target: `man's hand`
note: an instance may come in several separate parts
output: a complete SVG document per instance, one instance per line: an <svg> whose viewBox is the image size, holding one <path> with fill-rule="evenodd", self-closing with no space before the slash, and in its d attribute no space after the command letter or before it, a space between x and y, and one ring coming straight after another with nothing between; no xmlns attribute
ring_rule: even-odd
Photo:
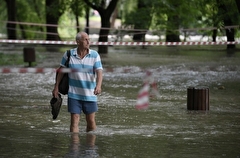
<svg viewBox="0 0 240 158"><path fill-rule="evenodd" d="M94 90L94 94L97 95L101 93L101 88L96 87Z"/></svg>
<svg viewBox="0 0 240 158"><path fill-rule="evenodd" d="M52 96L56 98L60 97L59 96L59 91L57 86L55 86L52 92Z"/></svg>
<svg viewBox="0 0 240 158"><path fill-rule="evenodd" d="M94 94L97 95L101 93L101 88L103 76L102 78L102 70L98 70L96 71L97 75L97 79L96 80L97 84L94 90Z"/></svg>

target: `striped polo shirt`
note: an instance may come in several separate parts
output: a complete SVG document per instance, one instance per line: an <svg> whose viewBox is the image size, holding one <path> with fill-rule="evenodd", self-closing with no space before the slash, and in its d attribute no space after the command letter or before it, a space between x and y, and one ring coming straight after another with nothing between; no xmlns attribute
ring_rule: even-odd
<svg viewBox="0 0 240 158"><path fill-rule="evenodd" d="M97 97L94 93L94 90L96 86L96 70L103 69L101 61L100 56L97 51L89 49L89 53L82 59L78 56L77 52L77 48L73 48L75 49L70 49L71 54L70 52L69 68L79 69L79 72L69 73L69 86L68 97L73 99L85 101L97 101ZM65 67L65 63L67 59L67 52L65 52L61 61L60 65L64 67Z"/></svg>

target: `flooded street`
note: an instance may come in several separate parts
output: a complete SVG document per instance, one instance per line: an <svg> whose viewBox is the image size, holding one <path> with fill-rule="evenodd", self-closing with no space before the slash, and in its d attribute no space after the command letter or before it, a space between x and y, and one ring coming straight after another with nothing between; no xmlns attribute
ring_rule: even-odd
<svg viewBox="0 0 240 158"><path fill-rule="evenodd" d="M69 133L70 115L67 111L67 96L63 96L63 104L57 120L52 120L50 105L51 93L55 79L55 73L10 73L0 74L0 157L100 157L113 158L132 157L137 158L176 157L190 158L194 157L215 158L223 157L240 158L240 152L239 148L240 140L240 56L238 52L230 56L223 50L194 50L171 48L149 47L145 49L135 48L110 47L108 56L102 58L104 69L103 93L99 97L99 110L96 115L97 130L91 133L85 133L85 117L81 115L80 132L77 136ZM141 111L135 109L137 95L142 86L146 70L151 71L157 83L160 98L150 98L150 105L148 109ZM191 86L207 86L210 90L210 111L187 111L187 88ZM46 52L40 49L37 52L39 59L36 67L56 68L63 52ZM17 67L13 65L6 67Z"/></svg>

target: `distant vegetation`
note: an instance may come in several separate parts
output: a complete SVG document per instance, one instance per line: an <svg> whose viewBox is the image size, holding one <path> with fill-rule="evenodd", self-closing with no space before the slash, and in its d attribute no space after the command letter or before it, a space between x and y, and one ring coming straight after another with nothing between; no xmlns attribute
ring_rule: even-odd
<svg viewBox="0 0 240 158"><path fill-rule="evenodd" d="M24 64L23 59L23 55L21 54L5 54L0 52L0 60L1 58L0 63L0 65L20 65Z"/></svg>

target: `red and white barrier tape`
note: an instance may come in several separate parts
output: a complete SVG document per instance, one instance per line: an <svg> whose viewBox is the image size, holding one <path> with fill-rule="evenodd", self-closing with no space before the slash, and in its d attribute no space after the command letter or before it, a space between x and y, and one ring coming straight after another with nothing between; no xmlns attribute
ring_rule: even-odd
<svg viewBox="0 0 240 158"><path fill-rule="evenodd" d="M233 41L231 42L91 42L91 45L107 45L126 46L143 46L141 45L148 46L169 46L173 45L176 46L185 45L183 46L190 45L222 45L235 44L239 44L240 42L238 41ZM1 38L0 43L6 43L25 44L47 44L64 45L74 45L77 43L74 41L55 41L37 40L14 40L2 39Z"/></svg>
<svg viewBox="0 0 240 158"><path fill-rule="evenodd" d="M0 73L40 73L55 72L71 73L78 72L89 72L92 70L88 69L77 69L63 68L59 69L51 68L0 68Z"/></svg>
<svg viewBox="0 0 240 158"><path fill-rule="evenodd" d="M146 110L149 106L149 95L153 96L157 96L155 97L160 98L160 95L157 89L157 83L156 83L154 78L152 74L152 72L148 71L146 71L146 76L143 81L144 82L143 86L140 90L137 97L137 100L135 108L139 110ZM150 92L149 92L150 90L150 86L152 91Z"/></svg>
<svg viewBox="0 0 240 158"><path fill-rule="evenodd" d="M137 100L135 108L139 110L144 110L148 108L149 106L149 93L150 85L146 83L140 90L138 93Z"/></svg>
<svg viewBox="0 0 240 158"><path fill-rule="evenodd" d="M79 72L92 72L92 69L77 69L63 68L59 69L51 68L14 68L0 67L0 73L39 73L56 72L70 73ZM117 71L119 73L132 73L133 71L135 72L136 70L129 68L125 68L120 70L113 68L104 68L103 72L112 72ZM136 71L140 71L142 72L146 70L138 70Z"/></svg>

